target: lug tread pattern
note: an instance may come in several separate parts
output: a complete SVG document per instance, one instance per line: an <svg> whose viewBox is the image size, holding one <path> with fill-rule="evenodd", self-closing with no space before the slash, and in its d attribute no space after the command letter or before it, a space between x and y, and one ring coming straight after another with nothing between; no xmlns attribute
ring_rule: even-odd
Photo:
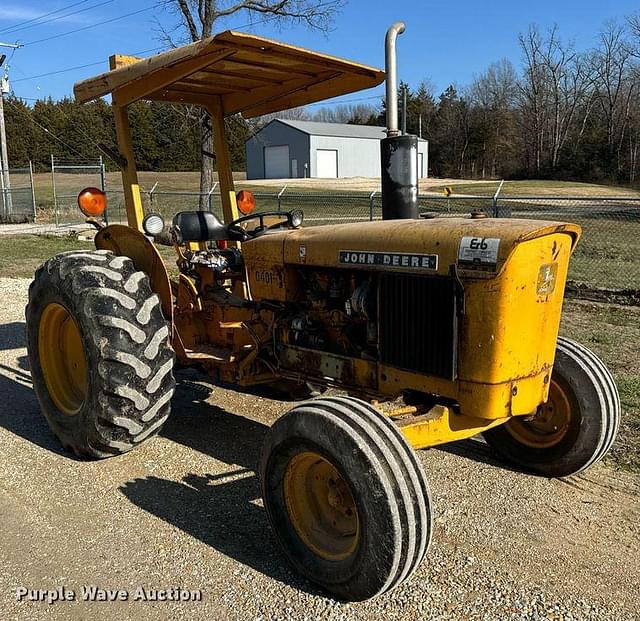
<svg viewBox="0 0 640 621"><path fill-rule="evenodd" d="M173 375L174 353L170 343L170 332L162 313L158 296L152 292L147 275L137 271L128 257L114 255L108 251L71 251L53 257L38 269L30 289L26 314L29 321L31 305L37 295L48 289L71 290L81 301L74 316L85 339L85 347L96 353L94 368L89 368L91 389L95 394L93 405L96 411L83 416L86 433L60 437L62 443L80 456L100 458L129 451L139 443L157 433L169 415L171 398L176 387Z"/></svg>

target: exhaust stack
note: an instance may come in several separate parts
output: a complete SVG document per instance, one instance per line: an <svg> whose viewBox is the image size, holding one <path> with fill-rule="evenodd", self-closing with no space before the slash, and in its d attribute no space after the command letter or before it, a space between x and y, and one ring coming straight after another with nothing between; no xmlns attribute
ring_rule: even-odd
<svg viewBox="0 0 640 621"><path fill-rule="evenodd" d="M386 34L385 45L386 94L386 106L387 136L390 137L399 135L398 120L398 96L397 73L397 58L396 47L397 37L406 31L404 22L395 22L388 30Z"/></svg>
<svg viewBox="0 0 640 621"><path fill-rule="evenodd" d="M397 22L387 30L385 45L386 81L387 137L381 141L382 216L384 220L401 219L418 219L418 140L416 136L400 135L398 124L398 99L396 42L399 35L405 32L405 23Z"/></svg>

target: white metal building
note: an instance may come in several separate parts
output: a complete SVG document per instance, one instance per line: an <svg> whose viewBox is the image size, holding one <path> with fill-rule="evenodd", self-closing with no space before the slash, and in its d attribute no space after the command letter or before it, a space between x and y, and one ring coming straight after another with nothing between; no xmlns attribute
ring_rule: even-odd
<svg viewBox="0 0 640 621"><path fill-rule="evenodd" d="M277 119L269 123L246 142L246 170L248 179L276 179L312 177L316 178L381 177L380 140L386 136L385 128L356 125ZM419 139L418 148L418 177L426 177L428 168L428 141Z"/></svg>

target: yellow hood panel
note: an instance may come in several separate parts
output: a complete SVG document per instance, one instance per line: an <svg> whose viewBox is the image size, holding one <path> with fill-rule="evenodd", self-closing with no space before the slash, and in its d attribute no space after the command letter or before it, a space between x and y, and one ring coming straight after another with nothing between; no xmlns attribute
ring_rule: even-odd
<svg viewBox="0 0 640 621"><path fill-rule="evenodd" d="M566 233L572 237L572 249L581 235L580 227L573 224L537 220L455 217L420 220L399 220L330 225L306 228L282 234L284 246L284 263L290 264L371 269L371 265L345 264L340 255L346 251L375 253L379 255L387 252L394 261L397 255L416 255L404 263L395 264L395 268L406 272L417 271L425 274L425 269L431 273L448 274L450 266L457 263L463 238L473 238L499 240L495 272L499 271L506 260L519 243L555 233ZM437 268L428 268L429 262L419 256L437 255ZM379 269L385 269L385 265L381 264ZM394 269L393 262L388 266ZM385 258L376 256L376 260Z"/></svg>

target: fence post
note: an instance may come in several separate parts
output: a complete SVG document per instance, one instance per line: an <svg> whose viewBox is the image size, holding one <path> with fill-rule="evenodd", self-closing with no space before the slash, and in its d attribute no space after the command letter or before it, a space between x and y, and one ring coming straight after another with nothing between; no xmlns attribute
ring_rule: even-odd
<svg viewBox="0 0 640 621"><path fill-rule="evenodd" d="M55 176L55 165L54 156L55 155L51 154L51 164L52 184L52 188L54 205L55 223L56 227L60 226L59 225L59 218L57 198Z"/></svg>
<svg viewBox="0 0 640 621"><path fill-rule="evenodd" d="M35 189L34 180L32 160L29 160L29 169L31 189L32 203L33 214L34 222L36 221L36 202Z"/></svg>
<svg viewBox="0 0 640 621"><path fill-rule="evenodd" d="M374 198L378 190L374 190L370 195L369 200L369 220L373 222L374 208Z"/></svg>
<svg viewBox="0 0 640 621"><path fill-rule="evenodd" d="M157 187L158 183L159 182L155 182L151 189L149 191L149 195L150 211L154 211L154 193Z"/></svg>
<svg viewBox="0 0 640 621"><path fill-rule="evenodd" d="M102 155L99 156L100 177L100 181L101 187L102 192L106 192L106 182L105 167ZM108 225L109 223L108 213L109 211L108 206L105 210L104 216L105 224Z"/></svg>
<svg viewBox="0 0 640 621"><path fill-rule="evenodd" d="M207 196L208 202L208 206L209 212L213 213L212 200L213 193L217 187L219 182L215 181Z"/></svg>
<svg viewBox="0 0 640 621"><path fill-rule="evenodd" d="M493 217L499 217L498 200L501 191L504 183L504 178L500 183L493 197Z"/></svg>
<svg viewBox="0 0 640 621"><path fill-rule="evenodd" d="M278 213L282 212L281 211L281 200L282 196L286 190L287 189L287 185L285 185L278 194L277 196L278 204Z"/></svg>

